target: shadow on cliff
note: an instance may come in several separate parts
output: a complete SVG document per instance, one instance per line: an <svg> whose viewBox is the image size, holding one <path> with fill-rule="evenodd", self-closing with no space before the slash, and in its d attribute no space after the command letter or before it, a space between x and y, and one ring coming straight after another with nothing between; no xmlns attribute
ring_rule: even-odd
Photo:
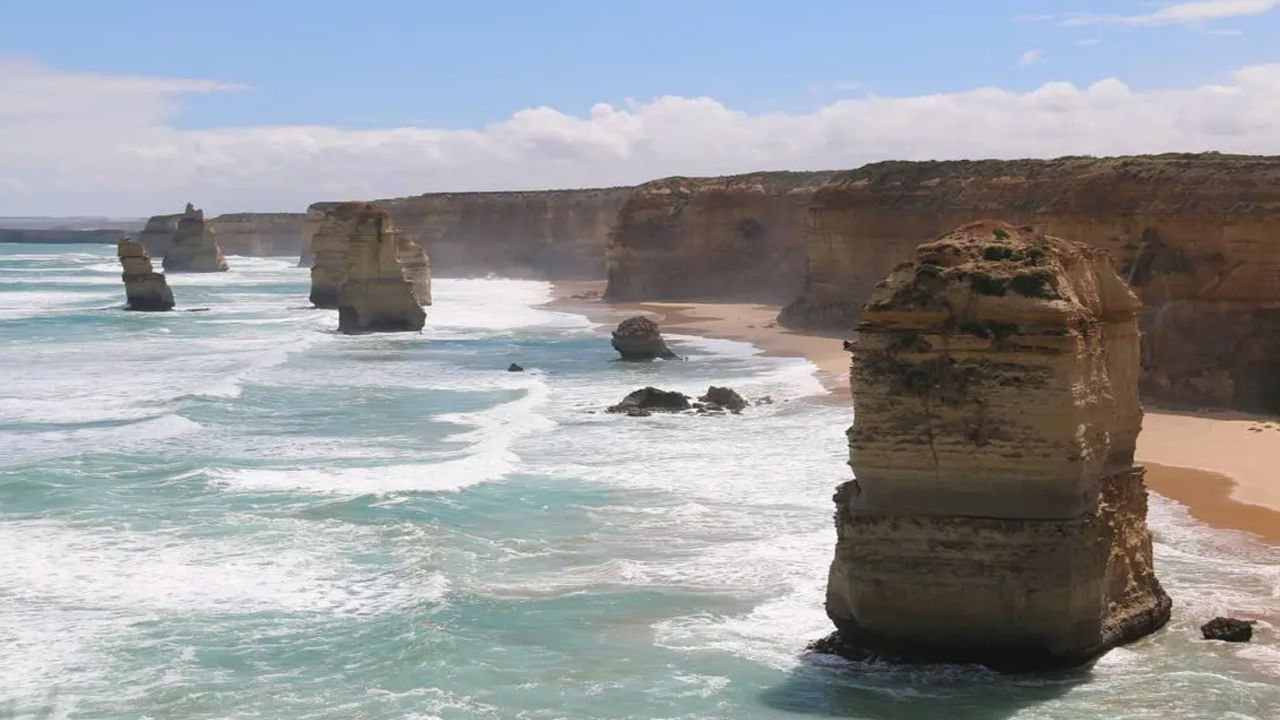
<svg viewBox="0 0 1280 720"><path fill-rule="evenodd" d="M762 693L761 700L767 706L790 713L871 720L922 720L936 718L951 720L1000 720L1059 697L1090 679L1090 667L1049 673L1006 675L975 666L895 666L880 664L846 663L827 656L812 656L790 674L786 681Z"/></svg>

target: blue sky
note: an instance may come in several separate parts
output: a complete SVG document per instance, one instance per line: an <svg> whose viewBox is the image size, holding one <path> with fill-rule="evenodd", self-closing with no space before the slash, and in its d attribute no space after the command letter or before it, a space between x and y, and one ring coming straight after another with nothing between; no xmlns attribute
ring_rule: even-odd
<svg viewBox="0 0 1280 720"><path fill-rule="evenodd" d="M142 212L200 198L218 210L293 209L309 200L451 190L622 184L670 174L715 174L763 169L839 168L886 158L1009 157L1218 149L1245 152L1278 152L1280 127L1280 0L1207 0L1161 3L1126 0L902 0L898 2L709 0L487 2L236 0L218 2L115 0L0 0L0 214L24 214L73 201L78 211Z"/></svg>
<svg viewBox="0 0 1280 720"><path fill-rule="evenodd" d="M1220 81L1235 67L1277 60L1280 12L1191 24L1128 27L1103 24L1076 26L1022 17L1079 13L1138 15L1153 10L1153 3L1129 1L901 0L897 2L723 0L429 2L422 0L227 0L223 2L167 2L132 0L10 0L0 5L0 52L37 58L65 69L223 80L252 89L190 100L176 125L189 128L255 124L326 124L350 127L417 125L452 128L482 126L524 108L546 105L578 115L594 104L671 95L710 96L742 111L808 111L838 98L863 94L916 95L995 85L1020 91L1052 79L1084 83L1115 75L1135 89ZM1036 63L1019 64L1026 52L1038 52Z"/></svg>

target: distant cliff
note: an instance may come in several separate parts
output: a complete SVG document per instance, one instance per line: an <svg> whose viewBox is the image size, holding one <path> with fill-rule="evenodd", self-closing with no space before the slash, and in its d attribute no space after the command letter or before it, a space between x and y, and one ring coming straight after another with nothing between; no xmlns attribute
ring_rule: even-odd
<svg viewBox="0 0 1280 720"><path fill-rule="evenodd" d="M301 252L305 213L232 213L217 216L210 221L224 253L231 255L260 256L296 256Z"/></svg>
<svg viewBox="0 0 1280 720"><path fill-rule="evenodd" d="M622 207L607 249L607 298L614 301L655 300L745 299L786 303L802 290L805 273L806 246L800 228L815 191L833 172L762 172L729 177L705 178L673 177L637 186Z"/></svg>
<svg viewBox="0 0 1280 720"><path fill-rule="evenodd" d="M836 175L816 192L805 222L809 268L803 293L779 315L785 325L852 329L872 288L920 242L956 225L988 217L1033 226L1035 230L1108 249L1121 273L1143 299L1143 392L1159 399L1261 410L1280 411L1280 282L1280 157L1231 156L1211 153L1107 158L1076 157L1046 160L879 163Z"/></svg>
<svg viewBox="0 0 1280 720"><path fill-rule="evenodd" d="M26 229L0 228L0 243L32 243L55 244L92 243L116 243L123 233L118 229L82 230L38 229Z"/></svg>
<svg viewBox="0 0 1280 720"><path fill-rule="evenodd" d="M421 245L431 258L432 273L439 277L495 274L513 277L556 279L598 279L604 271L604 245L620 208L631 190L627 188L506 192L440 193L373 201L391 213L392 220L405 236ZM300 264L310 266L309 234L313 234L325 210L338 204L326 202L311 205L304 226Z"/></svg>

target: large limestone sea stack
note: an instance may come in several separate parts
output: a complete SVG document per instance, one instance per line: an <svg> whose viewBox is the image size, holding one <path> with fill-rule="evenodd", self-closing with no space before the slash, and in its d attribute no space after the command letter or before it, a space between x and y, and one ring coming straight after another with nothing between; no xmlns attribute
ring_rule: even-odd
<svg viewBox="0 0 1280 720"><path fill-rule="evenodd" d="M228 265L217 242L214 229L205 219L203 211L195 208L188 202L185 212L178 220L171 244L164 256L163 265L166 272L220 272L228 270Z"/></svg>
<svg viewBox="0 0 1280 720"><path fill-rule="evenodd" d="M125 287L127 302L126 309L140 311L166 311L172 309L175 304L173 294L167 284L163 274L154 272L150 257L144 245L140 242L123 239L117 244L117 254L122 266L122 277Z"/></svg>
<svg viewBox="0 0 1280 720"><path fill-rule="evenodd" d="M318 307L336 307L339 311L339 329L344 332L415 331L423 327L426 315L421 306L430 304L429 262L424 251L396 231L387 212L374 203L348 202L327 209L324 219L313 236L314 265L312 269L311 301Z"/></svg>
<svg viewBox="0 0 1280 720"><path fill-rule="evenodd" d="M851 349L855 420L848 437L855 479L842 485L835 496L838 542L829 577L826 608L838 631L824 646L851 656L882 655L905 660L980 662L1010 670L1072 665L1159 629L1169 618L1170 602L1154 574L1143 469L1131 462L1142 416L1136 388L1139 369L1138 300L1112 268L1105 252L1000 222L969 224L921 246L874 289Z"/></svg>

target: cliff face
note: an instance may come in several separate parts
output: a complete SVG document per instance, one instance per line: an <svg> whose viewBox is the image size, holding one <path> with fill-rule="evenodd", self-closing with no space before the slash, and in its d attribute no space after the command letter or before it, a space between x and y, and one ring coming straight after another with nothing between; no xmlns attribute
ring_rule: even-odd
<svg viewBox="0 0 1280 720"><path fill-rule="evenodd" d="M213 229L204 217L203 211L195 208L188 204L185 212L179 219L169 247L163 259L163 266L166 272L219 272L228 270L228 266L217 240Z"/></svg>
<svg viewBox="0 0 1280 720"><path fill-rule="evenodd" d="M91 243L96 244L117 242L121 234L120 230L114 229L80 230L0 228L0 243L68 244L85 243Z"/></svg>
<svg viewBox="0 0 1280 720"><path fill-rule="evenodd" d="M172 243L173 236L177 229L178 223L184 215L183 213L164 215L156 215L148 219L144 227L137 236L136 240L142 243L151 257L165 257Z"/></svg>
<svg viewBox="0 0 1280 720"><path fill-rule="evenodd" d="M423 256L420 248L398 236L386 211L373 203L347 203L329 211L326 223L341 224L349 229L344 277L338 292L339 330L348 333L422 330L426 316L421 307L430 301L417 294L424 283L425 266L406 268L400 259L407 256Z"/></svg>
<svg viewBox="0 0 1280 720"><path fill-rule="evenodd" d="M803 288L807 250L800 229L814 192L832 173L761 172L748 175L714 178L669 178L637 186L621 209L607 249L607 298L613 301L731 299L788 302Z"/></svg>
<svg viewBox="0 0 1280 720"><path fill-rule="evenodd" d="M516 192L439 193L373 201L388 211L397 228L429 254L436 272L451 276L485 275L491 273L512 277L548 279L598 279L604 270L604 251L607 235L630 188L595 189ZM307 238L312 237L324 212L337 203L315 203L308 209L300 266L311 263Z"/></svg>
<svg viewBox="0 0 1280 720"><path fill-rule="evenodd" d="M1280 410L1280 374L1267 370L1280 364L1280 182L1280 157L1252 157L1205 154L1104 158L970 162L880 163L837 175L816 192L805 221L809 269L804 291L779 316L784 324L800 327L853 328L873 285L920 242L956 225L991 216L1106 249L1145 303L1142 390L1159 399L1272 411Z"/></svg>
<svg viewBox="0 0 1280 720"><path fill-rule="evenodd" d="M395 267L404 279L410 283L413 295L420 305L431 305L430 260L423 249L397 229L386 210L373 203L351 202L347 203L326 203L322 210L314 206L320 216L312 236L314 259L311 275L310 301L318 308L339 308L341 291L353 265L362 268L361 272L390 272L390 266L382 260L375 261L384 243L394 251ZM357 258L352 254L357 246L371 257Z"/></svg>
<svg viewBox="0 0 1280 720"><path fill-rule="evenodd" d="M1170 603L1154 576L1142 470L1131 465L1142 414L1138 399L1139 303L1100 250L994 221L965 226L923 246L872 290L852 351L851 389L857 412L848 438L855 478L836 493L838 542L828 585L827 610L838 629L837 645L849 652L883 652L910 659L974 661L1015 668L1073 664L1158 629L1168 619Z"/></svg>
<svg viewBox="0 0 1280 720"><path fill-rule="evenodd" d="M304 217L304 213L235 213L220 215L209 221L216 234L218 243L225 253L233 255L260 256L296 256L301 252Z"/></svg>
<svg viewBox="0 0 1280 720"><path fill-rule="evenodd" d="M174 298L163 274L154 272L151 259L142 243L125 239L118 242L117 254L122 266L122 279L125 285L127 302L126 309L140 311L165 311L174 307Z"/></svg>

